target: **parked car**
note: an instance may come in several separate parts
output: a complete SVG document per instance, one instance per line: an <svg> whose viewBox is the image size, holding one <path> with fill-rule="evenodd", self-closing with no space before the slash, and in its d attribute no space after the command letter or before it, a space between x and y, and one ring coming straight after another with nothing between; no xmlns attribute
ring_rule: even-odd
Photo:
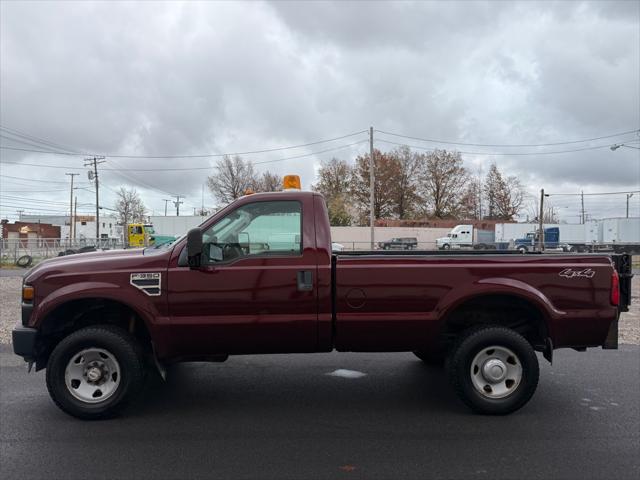
<svg viewBox="0 0 640 480"><path fill-rule="evenodd" d="M318 193L291 190L242 196L176 241L157 248L89 253L44 261L23 277L21 323L13 331L13 350L37 370L46 369L46 383L52 399L64 412L83 419L105 418L121 411L142 390L146 369L155 368L165 377L167 364L184 361L225 361L230 355L249 354L331 352L412 352L427 363L440 363L448 357L448 375L458 396L474 411L486 414L507 414L524 406L535 392L539 374L537 350L550 362L555 348L572 348L583 351L589 347L618 348L618 315L630 304L630 259L628 255L525 255L487 251L447 252L333 252L326 204ZM408 238L395 244L412 245Z"/></svg>
<svg viewBox="0 0 640 480"><path fill-rule="evenodd" d="M417 238L413 237L402 237L398 238L393 238L387 241L378 242L378 248L385 250L406 250L417 249Z"/></svg>

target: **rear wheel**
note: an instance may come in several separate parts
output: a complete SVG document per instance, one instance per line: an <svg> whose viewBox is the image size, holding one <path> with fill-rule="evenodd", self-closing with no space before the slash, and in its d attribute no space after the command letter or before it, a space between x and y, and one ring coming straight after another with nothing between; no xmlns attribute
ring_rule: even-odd
<svg viewBox="0 0 640 480"><path fill-rule="evenodd" d="M471 330L460 337L452 349L448 372L452 384L460 399L477 413L497 415L509 414L524 406L531 398L537 387L539 376L539 364L534 350L527 340L515 331L504 327L494 326L487 326Z"/></svg>
<svg viewBox="0 0 640 480"><path fill-rule="evenodd" d="M444 244L442 248L445 250L449 250L450 249L450 245L448 244Z"/></svg>
<svg viewBox="0 0 640 480"><path fill-rule="evenodd" d="M123 329L113 326L92 326L78 330L62 340L54 349L48 361L46 375L47 387L52 398L59 408L71 415L83 419L101 419L117 415L139 392L144 380L145 373L143 357L136 341Z"/></svg>

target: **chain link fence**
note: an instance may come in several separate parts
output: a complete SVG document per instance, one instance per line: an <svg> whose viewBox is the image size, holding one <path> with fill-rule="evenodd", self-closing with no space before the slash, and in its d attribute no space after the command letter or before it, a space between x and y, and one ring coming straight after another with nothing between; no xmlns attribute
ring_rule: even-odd
<svg viewBox="0 0 640 480"><path fill-rule="evenodd" d="M24 258L24 262L27 262L26 256L31 258L30 264L49 258L86 252L90 251L103 250L121 249L125 247L124 243L116 239L88 239L86 238L74 240L52 239L38 238L36 239L2 239L0 242L0 257L2 264L19 264L19 260Z"/></svg>

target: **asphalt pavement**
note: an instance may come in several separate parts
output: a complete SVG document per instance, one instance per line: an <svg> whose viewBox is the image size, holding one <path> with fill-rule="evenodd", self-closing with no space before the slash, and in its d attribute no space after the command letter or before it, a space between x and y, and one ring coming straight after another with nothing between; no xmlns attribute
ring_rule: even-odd
<svg viewBox="0 0 640 480"><path fill-rule="evenodd" d="M504 418L472 415L455 397L442 370L426 367L410 354L327 354L248 356L233 357L223 364L182 364L170 368L168 382L150 381L142 401L119 419L87 423L65 415L48 399L43 372L27 375L25 366L3 346L0 355L0 477L4 479L146 478L151 479L233 478L282 479L341 478L392 479L401 478L640 479L640 346L624 346L618 351L557 351L553 367L542 361L541 381L535 397L522 410ZM367 374L357 379L326 375L340 368Z"/></svg>

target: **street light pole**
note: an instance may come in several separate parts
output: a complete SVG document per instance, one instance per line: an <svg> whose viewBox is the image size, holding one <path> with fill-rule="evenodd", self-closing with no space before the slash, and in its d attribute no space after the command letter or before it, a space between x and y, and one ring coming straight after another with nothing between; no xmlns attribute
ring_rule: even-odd
<svg viewBox="0 0 640 480"><path fill-rule="evenodd" d="M631 197L633 197L634 194L632 193L630 194L626 194L626 218L629 218L629 201Z"/></svg>

